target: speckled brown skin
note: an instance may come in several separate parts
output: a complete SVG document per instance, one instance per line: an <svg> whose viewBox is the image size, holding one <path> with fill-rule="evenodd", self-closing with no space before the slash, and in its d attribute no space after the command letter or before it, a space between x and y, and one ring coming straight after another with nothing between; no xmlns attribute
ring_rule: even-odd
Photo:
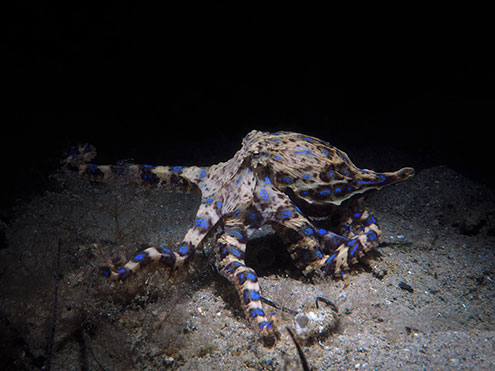
<svg viewBox="0 0 495 371"><path fill-rule="evenodd" d="M150 247L136 256L120 268L116 267L118 262L111 262L104 269L105 275L115 279L127 279L141 267L153 262L159 263L171 271L177 270L192 259L195 250L214 228L217 232L217 263L220 273L233 283L239 294L247 316L263 337L272 338L277 335L274 319L265 316L260 298L261 292L256 272L245 265L244 257L246 244L253 231L268 223L282 236L294 261L305 275L341 275L354 263L368 251L379 244L380 231L373 216L365 211L356 213L345 222L343 236L315 227L306 216L327 216L345 200L369 190L376 189L408 179L414 175L413 168L404 168L395 172L380 173L357 168L342 151L319 139L292 132L271 133L252 131L243 139L242 147L231 160L208 167L176 167L141 165L95 165L87 163L97 155L92 146L82 146L72 151L63 162L65 166L92 180L104 182L116 176L124 176L140 184L187 191L200 191L202 198L195 220L177 249Z"/></svg>

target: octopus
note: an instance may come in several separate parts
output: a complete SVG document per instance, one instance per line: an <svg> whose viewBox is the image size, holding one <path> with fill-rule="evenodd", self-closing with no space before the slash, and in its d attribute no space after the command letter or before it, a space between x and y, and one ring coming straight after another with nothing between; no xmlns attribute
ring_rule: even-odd
<svg viewBox="0 0 495 371"><path fill-rule="evenodd" d="M136 183L167 190L197 192L201 193L201 201L195 218L178 247L149 247L138 253L126 263L116 258L110 260L102 269L103 274L110 279L126 280L142 268L153 263L162 267L172 273L185 267L193 258L195 253L207 236L215 236L216 262L219 273L232 283L240 298L246 317L262 338L271 339L279 336L275 314L267 315L263 308L260 284L255 270L246 265L245 258L247 242L255 231L268 223L281 238L295 264L305 276L342 276L369 251L379 245L381 232L373 215L365 210L351 213L340 226L339 234L316 226L315 218L330 217L340 208L343 202L355 196L409 179L414 175L414 168L406 167L394 172L378 172L359 168L352 163L347 154L326 142L314 137L292 132L269 133L253 130L243 139L241 148L230 160L207 167L157 166L142 164L110 165L96 165L89 162L97 155L92 145L82 145L70 151L62 165L93 181L106 181L123 176Z"/></svg>

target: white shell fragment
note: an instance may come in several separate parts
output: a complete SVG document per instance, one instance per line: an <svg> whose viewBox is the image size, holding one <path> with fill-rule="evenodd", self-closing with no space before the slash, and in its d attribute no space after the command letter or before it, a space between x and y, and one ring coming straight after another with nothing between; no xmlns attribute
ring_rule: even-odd
<svg viewBox="0 0 495 371"><path fill-rule="evenodd" d="M330 332L336 328L338 324L338 314L329 306L324 306L324 307L305 312L302 311L294 317L294 326L298 339L303 343L312 343L319 339L328 336Z"/></svg>

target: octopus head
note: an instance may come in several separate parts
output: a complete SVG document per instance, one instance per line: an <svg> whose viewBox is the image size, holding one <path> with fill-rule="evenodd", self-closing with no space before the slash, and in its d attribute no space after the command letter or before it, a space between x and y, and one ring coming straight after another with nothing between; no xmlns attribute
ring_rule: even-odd
<svg viewBox="0 0 495 371"><path fill-rule="evenodd" d="M242 149L252 168L263 167L268 166L268 162L270 157L271 149L269 138L269 133L265 133L257 130L252 130L243 140L243 145Z"/></svg>

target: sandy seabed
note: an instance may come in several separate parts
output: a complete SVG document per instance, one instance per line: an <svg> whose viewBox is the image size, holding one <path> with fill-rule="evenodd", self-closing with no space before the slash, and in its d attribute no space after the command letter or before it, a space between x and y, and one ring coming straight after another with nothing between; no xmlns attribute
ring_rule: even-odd
<svg viewBox="0 0 495 371"><path fill-rule="evenodd" d="M161 269L147 269L124 283L106 281L98 269L106 257L119 252L129 258L145 246L177 246L192 221L199 203L197 196L150 190L123 184L94 184L63 173L54 176L58 188L18 206L12 219L1 225L0 271L2 280L0 300L1 368L7 370L31 370L49 366L56 370L159 370L301 370L301 365L294 344L284 327L294 328L294 315L274 309L281 321L281 339L272 347L264 347L248 324L233 287L215 270L213 239L207 240L189 270L171 278ZM495 191L458 174L445 166L422 170L411 180L366 196L364 204L376 217L383 233L381 244L365 266L357 266L346 280L325 279L318 282L309 281L289 262L270 228L263 229L248 246L253 264L259 274L263 296L282 306L309 313L315 310L315 297L325 297L337 306L338 312L323 306L333 317L332 328L301 346L312 370L386 369L495 370Z"/></svg>

